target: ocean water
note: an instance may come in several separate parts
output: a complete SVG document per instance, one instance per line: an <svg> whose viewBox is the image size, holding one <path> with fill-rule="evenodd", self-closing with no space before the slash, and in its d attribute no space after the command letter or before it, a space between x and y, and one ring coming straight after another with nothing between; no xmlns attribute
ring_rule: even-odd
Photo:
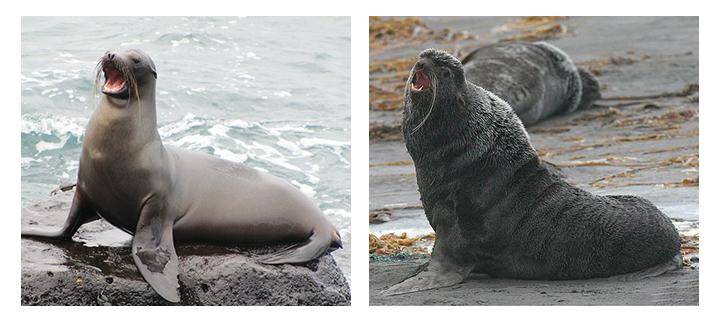
<svg viewBox="0 0 720 329"><path fill-rule="evenodd" d="M153 58L158 71L157 92L158 126L164 143L207 153L269 172L290 182L314 200L340 231L346 246L350 246L350 19L335 17L260 17L66 18L24 17L21 24L21 88L22 92L21 153L22 205L45 198L59 183L76 179L85 126L98 101L94 87L95 65L106 50L136 48L143 50ZM350 251L346 248L332 253L349 279Z"/></svg>

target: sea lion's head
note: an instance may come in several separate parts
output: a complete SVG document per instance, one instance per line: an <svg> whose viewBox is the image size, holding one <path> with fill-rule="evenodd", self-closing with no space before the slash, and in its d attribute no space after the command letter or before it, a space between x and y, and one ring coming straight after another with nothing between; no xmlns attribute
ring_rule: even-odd
<svg viewBox="0 0 720 329"><path fill-rule="evenodd" d="M405 95L406 105L406 115L418 118L422 118L410 132L413 133L422 127L426 122L435 108L441 107L445 110L452 110L458 102L462 104L466 82L463 66L458 59L446 52L435 49L427 49L420 53L417 61L411 71L406 86Z"/></svg>
<svg viewBox="0 0 720 329"><path fill-rule="evenodd" d="M139 101L143 95L146 87L151 87L154 91L154 86L157 75L155 66L152 60L147 54L140 50L133 49L122 51L107 51L100 60L98 64L98 78L102 72L105 80L102 86L102 93L115 102L131 101L134 97Z"/></svg>

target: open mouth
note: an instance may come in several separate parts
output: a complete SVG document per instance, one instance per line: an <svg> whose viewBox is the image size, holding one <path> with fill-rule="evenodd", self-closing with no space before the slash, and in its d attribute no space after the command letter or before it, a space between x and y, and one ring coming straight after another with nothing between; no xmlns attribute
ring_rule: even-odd
<svg viewBox="0 0 720 329"><path fill-rule="evenodd" d="M430 89L430 80L427 74L422 69L416 71L413 76L411 83L411 87L413 91L419 92L426 91Z"/></svg>
<svg viewBox="0 0 720 329"><path fill-rule="evenodd" d="M121 72L113 63L112 61L107 61L103 63L103 70L105 78L105 82L102 89L103 93L111 97L127 99L129 94L128 91L128 84L126 79Z"/></svg>

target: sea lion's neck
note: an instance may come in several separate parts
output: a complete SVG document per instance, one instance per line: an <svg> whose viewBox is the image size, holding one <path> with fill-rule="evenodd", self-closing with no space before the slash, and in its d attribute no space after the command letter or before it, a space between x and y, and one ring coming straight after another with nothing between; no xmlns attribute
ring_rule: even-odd
<svg viewBox="0 0 720 329"><path fill-rule="evenodd" d="M85 139L83 146L89 155L103 155L104 160L111 160L107 157L117 157L116 162L132 156L134 152L141 150L147 145L151 144L162 145L157 129L157 124L154 93L147 93L138 98L131 97L129 101L118 101L107 96L101 97L101 101L87 126Z"/></svg>
<svg viewBox="0 0 720 329"><path fill-rule="evenodd" d="M157 130L157 120L155 106L155 97L154 92L150 94L145 94L140 98L131 97L126 101L118 101L106 96L102 97L93 119L98 128L104 130L108 135L121 134L134 139L139 142L143 140L149 141L159 137Z"/></svg>
<svg viewBox="0 0 720 329"><path fill-rule="evenodd" d="M529 162L537 160L537 154L531 146L522 124L506 103L478 86L467 93L462 101L449 102L436 109L438 114L433 116L431 125L427 126L413 134L409 134L406 127L404 132L407 149L413 160L416 168L418 185L425 199L441 198L452 191L441 188L454 186L450 182L471 179L488 183L494 181L493 185L502 184L498 180L507 179L497 173L511 172ZM466 173L472 174L465 178Z"/></svg>
<svg viewBox="0 0 720 329"><path fill-rule="evenodd" d="M432 113L428 115L431 105L432 98L427 95L407 95L403 124L403 135L407 150L417 165L439 161L446 161L447 157L467 149L467 144L484 143L490 143L492 138L489 134L490 130L482 129L478 118L479 114L472 111L465 100L456 97L451 93L447 93L441 97L437 97L432 107Z"/></svg>

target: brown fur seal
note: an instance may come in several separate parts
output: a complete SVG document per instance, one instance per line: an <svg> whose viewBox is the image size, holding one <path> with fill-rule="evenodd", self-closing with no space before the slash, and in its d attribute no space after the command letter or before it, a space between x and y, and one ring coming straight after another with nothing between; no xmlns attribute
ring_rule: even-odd
<svg viewBox="0 0 720 329"><path fill-rule="evenodd" d="M291 247L261 259L265 264L305 263L341 246L340 235L315 204L295 187L281 179L245 166L200 153L164 146L157 131L155 92L157 73L152 58L138 50L129 50L121 53L107 52L99 64L105 78L100 102L87 127L79 166L77 186L69 215L62 229L56 232L23 231L22 236L63 239L70 239L82 224L102 217L117 227L133 235L132 256L141 274L160 295L171 302L179 302L178 263L173 241L196 241L230 243L297 243Z"/></svg>
<svg viewBox="0 0 720 329"><path fill-rule="evenodd" d="M632 196L597 196L569 184L542 165L519 118L504 100L467 80L461 61L444 52L432 49L422 52L410 75L405 93L403 132L407 149L415 164L419 190L426 215L437 236L430 261L414 275L386 290L383 294L397 294L453 285L462 282L472 272L484 273L494 277L559 280L608 277L621 275L626 278L639 278L663 273L681 265L679 235L669 218L647 200Z"/></svg>

